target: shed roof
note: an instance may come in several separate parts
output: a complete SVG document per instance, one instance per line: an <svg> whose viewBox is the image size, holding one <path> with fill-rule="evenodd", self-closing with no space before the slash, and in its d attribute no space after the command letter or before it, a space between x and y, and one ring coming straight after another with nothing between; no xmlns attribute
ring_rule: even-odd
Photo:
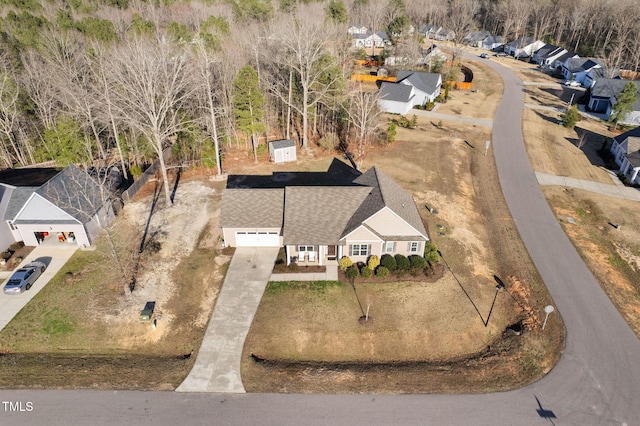
<svg viewBox="0 0 640 426"><path fill-rule="evenodd" d="M285 139L281 140L278 140L269 142L273 149L278 149L290 147L295 147L296 145L294 141L289 139Z"/></svg>

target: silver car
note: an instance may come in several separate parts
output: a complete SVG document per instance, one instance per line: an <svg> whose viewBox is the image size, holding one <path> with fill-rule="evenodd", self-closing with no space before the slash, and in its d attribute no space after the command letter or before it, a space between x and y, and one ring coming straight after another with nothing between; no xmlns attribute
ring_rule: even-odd
<svg viewBox="0 0 640 426"><path fill-rule="evenodd" d="M28 264L15 271L6 283L3 289L4 294L18 294L30 289L33 284L46 269L46 265L42 262L37 261L33 261Z"/></svg>

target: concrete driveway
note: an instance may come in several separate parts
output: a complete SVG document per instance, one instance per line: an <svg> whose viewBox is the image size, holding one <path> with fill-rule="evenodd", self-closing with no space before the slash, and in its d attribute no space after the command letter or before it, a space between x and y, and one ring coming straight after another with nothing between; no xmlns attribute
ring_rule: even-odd
<svg viewBox="0 0 640 426"><path fill-rule="evenodd" d="M50 245L46 244L36 247L21 263L19 267L24 265L34 260L39 260L48 265L44 273L39 277L30 290L16 295L7 295L0 291L0 332L25 305L38 293L61 268L79 247L75 244L62 244L56 243L56 245ZM5 281L9 278L13 271L4 272L0 277L3 287Z"/></svg>
<svg viewBox="0 0 640 426"><path fill-rule="evenodd" d="M237 248L231 262L192 371L176 390L180 392L210 392L245 393L240 374L241 358L245 340L273 268L279 248L275 247L244 247Z"/></svg>

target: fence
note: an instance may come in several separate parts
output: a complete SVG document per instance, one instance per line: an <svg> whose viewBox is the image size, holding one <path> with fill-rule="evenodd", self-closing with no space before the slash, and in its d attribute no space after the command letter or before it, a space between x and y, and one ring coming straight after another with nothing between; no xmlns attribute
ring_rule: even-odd
<svg viewBox="0 0 640 426"><path fill-rule="evenodd" d="M362 74L352 74L350 79L353 81L375 82L380 81L393 82L397 81L395 77L384 77L372 75Z"/></svg>
<svg viewBox="0 0 640 426"><path fill-rule="evenodd" d="M453 89L464 90L472 90L472 86L473 84L474 83L470 82L450 81L452 82L446 82L451 85L449 86Z"/></svg>
<svg viewBox="0 0 640 426"><path fill-rule="evenodd" d="M142 188L156 173L160 166L160 162L158 158L152 165L148 167L142 175L128 188L122 194L122 199L125 203L131 200ZM171 149L170 146L163 151L163 156L166 164L172 156Z"/></svg>

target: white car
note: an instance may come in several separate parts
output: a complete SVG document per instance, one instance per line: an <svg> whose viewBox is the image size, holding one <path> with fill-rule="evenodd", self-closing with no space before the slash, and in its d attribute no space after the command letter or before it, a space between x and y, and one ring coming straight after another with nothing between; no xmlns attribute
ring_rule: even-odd
<svg viewBox="0 0 640 426"><path fill-rule="evenodd" d="M564 85L574 87L575 87L582 85L578 82L574 80L566 80L564 83Z"/></svg>

